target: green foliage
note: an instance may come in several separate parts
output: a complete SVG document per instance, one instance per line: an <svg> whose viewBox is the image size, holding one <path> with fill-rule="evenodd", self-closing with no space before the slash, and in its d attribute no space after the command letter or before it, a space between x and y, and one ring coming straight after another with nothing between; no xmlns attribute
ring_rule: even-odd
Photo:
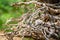
<svg viewBox="0 0 60 40"><path fill-rule="evenodd" d="M8 28L7 27L2 25L5 24L5 23L8 19L13 18L20 17L20 16L28 11L29 11L29 9L25 6L27 6L31 9L33 9L34 5L35 4L23 5L22 6L15 8L17 7L12 7L11 4L15 3L21 1L19 2L23 1L23 2L27 0L0 0L0 29ZM11 23L15 23L17 22L13 22ZM33 10L31 10L31 11L35 11Z"/></svg>
<svg viewBox="0 0 60 40"><path fill-rule="evenodd" d="M14 10L14 7L11 7L11 4L15 2L19 2L20 0L15 1L17 0L0 0L0 29L2 29L7 28L3 26L3 23L4 25L7 20L8 19L14 17L20 16L22 14L20 13L17 14L15 11L17 10L14 11L13 8ZM12 10L13 10L13 11L12 11Z"/></svg>

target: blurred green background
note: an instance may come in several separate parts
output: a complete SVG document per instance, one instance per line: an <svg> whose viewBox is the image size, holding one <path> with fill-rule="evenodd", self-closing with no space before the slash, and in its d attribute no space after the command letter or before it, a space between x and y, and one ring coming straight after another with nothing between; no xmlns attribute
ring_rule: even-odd
<svg viewBox="0 0 60 40"><path fill-rule="evenodd" d="M20 17L20 16L28 11L29 11L29 10L26 6L26 5L18 6L20 7L14 7L10 5L17 2L22 2L23 1L23 2L27 0L1 0L0 1L0 30L2 30L8 27L2 25L5 24L5 23L8 19L13 18ZM28 5L27 6L31 7L29 8L32 9L33 9L34 5L35 4L30 4ZM31 10L32 11L34 10Z"/></svg>

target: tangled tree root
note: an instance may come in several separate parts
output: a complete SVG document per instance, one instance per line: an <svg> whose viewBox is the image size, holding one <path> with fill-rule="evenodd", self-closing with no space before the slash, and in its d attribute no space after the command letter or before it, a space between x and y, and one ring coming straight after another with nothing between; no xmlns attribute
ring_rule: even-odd
<svg viewBox="0 0 60 40"><path fill-rule="evenodd" d="M14 19L11 19L11 21L18 21L18 23L16 24L8 24L6 25L13 26L18 26L15 28L16 30L13 29L14 31L10 33L4 35L9 39L7 40L13 40L13 37L16 36L24 38L25 37L31 37L35 39L36 40L60 40L60 35L59 37L60 33L60 9L54 9L46 5L41 6L43 7L37 9L35 12L31 13L27 13L22 15L22 17ZM44 3L43 2L43 4L44 4Z"/></svg>

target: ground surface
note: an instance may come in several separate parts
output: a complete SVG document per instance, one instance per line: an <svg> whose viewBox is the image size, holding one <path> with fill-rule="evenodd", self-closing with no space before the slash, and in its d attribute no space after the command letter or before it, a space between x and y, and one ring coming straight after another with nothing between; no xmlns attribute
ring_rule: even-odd
<svg viewBox="0 0 60 40"><path fill-rule="evenodd" d="M0 40L9 40L4 36L0 36ZM13 40L20 40L22 39L18 37L14 37ZM2 31L0 31L0 35L3 35L5 33Z"/></svg>

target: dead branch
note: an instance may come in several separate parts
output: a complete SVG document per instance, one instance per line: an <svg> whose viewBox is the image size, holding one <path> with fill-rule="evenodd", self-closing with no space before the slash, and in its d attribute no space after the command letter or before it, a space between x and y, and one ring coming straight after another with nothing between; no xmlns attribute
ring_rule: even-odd
<svg viewBox="0 0 60 40"><path fill-rule="evenodd" d="M18 23L16 25L15 24L9 24L9 26L12 26L12 28L14 28L14 26L16 26L16 30L10 33L6 33L7 38L8 37L8 40L10 40L10 39L13 40L13 38L14 36L21 36L23 39L24 37L29 36L37 40L50 40L51 37L52 39L59 40L59 37L58 37L60 32L60 30L58 29L60 27L60 16L55 15L58 14L59 15L60 14L60 9L55 9L53 7L55 7L55 5L54 4L41 3L36 1L30 1L30 2L18 2L18 3L13 4L12 6L15 6L15 5L25 5L25 4L30 4L31 3L40 5L43 6L41 7L36 10L35 10L35 12L28 13L28 12L26 14L22 15L23 16L17 19L18 18L10 20L9 22L12 22L12 21L18 21ZM6 24L8 25L8 22ZM51 5L53 5L52 7ZM41 12L43 12L42 14ZM56 30L58 30L56 31ZM51 6L51 7L50 6ZM58 28L57 27L58 27ZM58 31L58 32L57 32ZM55 38L54 38L55 37Z"/></svg>
<svg viewBox="0 0 60 40"><path fill-rule="evenodd" d="M60 14L60 9L57 9L49 8L49 12L53 14Z"/></svg>

